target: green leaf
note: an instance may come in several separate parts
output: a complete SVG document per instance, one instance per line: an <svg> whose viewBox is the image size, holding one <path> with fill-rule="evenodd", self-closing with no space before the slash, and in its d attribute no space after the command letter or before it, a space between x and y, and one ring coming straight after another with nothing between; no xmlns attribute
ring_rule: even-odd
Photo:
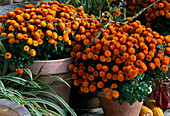
<svg viewBox="0 0 170 116"><path fill-rule="evenodd" d="M4 59L4 65L3 70L1 76L5 75L8 67L8 61L5 57ZM0 49L1 51L5 56L6 52L5 47L3 45L1 41L0 42Z"/></svg>
<svg viewBox="0 0 170 116"><path fill-rule="evenodd" d="M0 82L0 88L3 93L6 94L6 90L3 83L2 82L1 80Z"/></svg>
<svg viewBox="0 0 170 116"><path fill-rule="evenodd" d="M37 115L31 112L30 111L31 116L37 116Z"/></svg>
<svg viewBox="0 0 170 116"><path fill-rule="evenodd" d="M65 114L63 110L58 106L51 102L45 100L33 98L29 98L25 100L28 101L32 102L33 101L41 103L46 104L57 110L62 116L65 116Z"/></svg>
<svg viewBox="0 0 170 116"><path fill-rule="evenodd" d="M15 94L19 97L23 99L25 98L20 94L21 93L11 88L7 88L6 91L11 92L9 93Z"/></svg>
<svg viewBox="0 0 170 116"><path fill-rule="evenodd" d="M8 76L15 76L19 73L15 72L13 72L7 75Z"/></svg>
<svg viewBox="0 0 170 116"><path fill-rule="evenodd" d="M0 40L8 39L8 37L6 36L0 36Z"/></svg>
<svg viewBox="0 0 170 116"><path fill-rule="evenodd" d="M41 113L36 109L38 108L36 108L31 104L27 105L38 115L36 116L42 116Z"/></svg>
<svg viewBox="0 0 170 116"><path fill-rule="evenodd" d="M17 83L28 87L36 87L31 84L26 80L18 77L8 76L4 76L3 75L2 80L9 80Z"/></svg>
<svg viewBox="0 0 170 116"><path fill-rule="evenodd" d="M123 18L124 16L123 20L126 20L126 12L127 12L125 8L123 8Z"/></svg>
<svg viewBox="0 0 170 116"><path fill-rule="evenodd" d="M60 77L48 74L39 74L45 76L49 76L55 78L60 81L64 83L69 87L71 86L65 81L65 80Z"/></svg>
<svg viewBox="0 0 170 116"><path fill-rule="evenodd" d="M22 95L28 96L32 96L36 98L38 98L38 96L35 96L38 94L34 94L30 89L30 92L23 91L19 91L23 94Z"/></svg>
<svg viewBox="0 0 170 116"><path fill-rule="evenodd" d="M15 95L8 93L6 95L10 100L15 102L19 104L21 103L18 101L18 99L15 99L17 98L13 96Z"/></svg>
<svg viewBox="0 0 170 116"><path fill-rule="evenodd" d="M37 91L37 92L49 94L53 96L59 100L62 104L63 105L64 105L66 109L67 107L67 110L72 114L70 115L77 116L76 114L69 106L61 97L53 93L45 91Z"/></svg>
<svg viewBox="0 0 170 116"><path fill-rule="evenodd" d="M61 116L61 115L51 110L42 108L37 108L40 112L44 112L49 115L54 116Z"/></svg>
<svg viewBox="0 0 170 116"><path fill-rule="evenodd" d="M109 6L109 11L111 11L112 7L111 7L109 2L107 1L109 0L106 0L107 4L108 8Z"/></svg>
<svg viewBox="0 0 170 116"><path fill-rule="evenodd" d="M22 70L26 71L29 76L30 76L32 82L33 79L32 74L33 73L29 70L31 69L24 69Z"/></svg>
<svg viewBox="0 0 170 116"><path fill-rule="evenodd" d="M33 85L33 86L41 89L42 88L38 85L39 84L34 81L30 81L29 83Z"/></svg>
<svg viewBox="0 0 170 116"><path fill-rule="evenodd" d="M4 46L0 40L0 48L1 52L5 55L6 51Z"/></svg>
<svg viewBox="0 0 170 116"><path fill-rule="evenodd" d="M51 88L51 86L47 84L40 80L36 80L40 85L41 83L41 87L44 89L46 87L48 88L46 89Z"/></svg>

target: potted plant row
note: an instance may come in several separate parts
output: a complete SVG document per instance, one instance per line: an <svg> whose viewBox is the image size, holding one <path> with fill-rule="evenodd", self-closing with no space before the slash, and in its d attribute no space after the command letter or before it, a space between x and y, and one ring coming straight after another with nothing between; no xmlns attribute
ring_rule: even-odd
<svg viewBox="0 0 170 116"><path fill-rule="evenodd" d="M132 21L144 11L156 3L156 2L141 10L139 13L132 17L126 17L126 8L116 7L111 2L107 1L108 7L108 11L104 12L100 18L93 15L84 13L82 6L77 8L77 9L71 5L65 5L55 1L51 1L47 3L45 2L41 2L39 7L35 7L31 4L23 6L25 8L16 8L13 12L9 12L5 15L0 15L0 21L5 25L1 27L1 36L8 37L8 39L4 39L3 42L7 50L5 57L9 60L11 64L17 67L16 71L20 73L24 72L22 68L26 65L26 67L33 68L32 71L39 76L46 76L47 75L62 80L55 75L57 70L62 70L59 74L66 72L70 74L67 68L72 72L71 76L73 80L73 84L77 87L79 87L79 93L94 93L98 95L102 105L104 112L106 116L118 115L124 116L128 115L135 116L139 114L142 103L146 100L149 93L149 87L154 84L156 80L166 77L166 73L168 69L170 58L169 59L170 49L170 35L162 35L148 27L146 27L138 20ZM54 66L45 68L46 62L40 65L37 71L35 71L36 67L32 63L36 60L47 60L47 61L55 59L69 57L69 55L74 59L74 63L70 64L72 62L70 57L68 64ZM50 77L41 77L40 79L47 81ZM123 4L126 2L121 2L115 1L115 5L117 3ZM45 70L49 69L47 74L43 74ZM51 72L57 66L55 73ZM75 2L76 3L80 3L80 0ZM49 84L53 85L55 84L50 82ZM95 2L93 0L93 7Z"/></svg>

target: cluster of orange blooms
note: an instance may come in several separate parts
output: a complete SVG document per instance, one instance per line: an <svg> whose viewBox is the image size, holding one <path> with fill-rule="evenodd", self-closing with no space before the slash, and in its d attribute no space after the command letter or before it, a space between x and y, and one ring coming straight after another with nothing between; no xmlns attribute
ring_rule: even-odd
<svg viewBox="0 0 170 116"><path fill-rule="evenodd" d="M32 4L25 5L24 8L17 8L13 11L8 12L7 15L0 15L0 21L1 23L5 23L7 27L0 26L0 32L1 36L6 36L9 38L8 42L12 44L15 43L19 43L20 40L24 39L27 45L25 45L23 49L26 51L30 51L30 56L35 56L37 52L33 49L29 50L29 49L31 45L35 47L38 46L42 45L44 41L44 36L51 37L48 39L48 43L51 44L57 45L57 41L61 41L68 42L70 46L72 40L69 40L69 36L68 36L71 32L71 24L65 25L65 23L72 22L70 21L74 20L73 15L78 12L77 11L73 6L69 5L65 6L64 4L61 4L57 1L50 1L47 6L45 2L41 2L41 4L39 8L34 7ZM57 28L54 24L55 22L58 23ZM17 34L14 33L14 31L17 31ZM82 10L81 8L78 10Z"/></svg>
<svg viewBox="0 0 170 116"><path fill-rule="evenodd" d="M69 70L73 71L72 77L75 86L80 86L80 92L88 93L89 92L94 92L99 89L103 89L104 93L105 93L107 98L110 99L114 98L115 99L119 97L119 85L125 81L129 81L133 78L137 78L137 74L142 74L149 70L153 70L157 68L161 69L164 72L168 71L168 65L170 61L170 57L167 56L167 54L170 54L170 35L165 36L165 37L154 31L150 28L146 28L140 21L134 21L134 22L126 24L121 27L119 23L109 25L108 28L103 31L100 37L96 39L94 43L91 47L85 48L90 41L94 39L93 35L89 36L87 34L95 34L101 30L96 23L96 29L91 28L87 28L82 35L79 35L75 35L75 41L72 41L73 48L71 53L71 57L79 59L74 63L69 65ZM157 47L162 45L163 50ZM86 35L86 39L80 36ZM82 53L82 47L86 49ZM80 38L77 40L77 36Z"/></svg>
<svg viewBox="0 0 170 116"><path fill-rule="evenodd" d="M168 19L170 18L170 10L169 12L170 8L170 0L161 0L161 1L156 3L151 7L148 8L146 14L145 12L145 17L147 21L146 26L149 27L150 27L150 24L152 23L149 23L157 17L164 17ZM134 2L130 2L129 0L129 9L133 11L138 10L136 9L140 6L137 6L135 0ZM156 0L147 0L143 1L145 0L141 0L137 2L147 2L141 7L146 7L150 4L156 2Z"/></svg>
<svg viewBox="0 0 170 116"><path fill-rule="evenodd" d="M93 24L93 22L91 25L86 21L82 20L78 21L75 21L75 19L89 18L93 18L94 16L93 15L89 16L89 15L84 13L82 8L81 7L75 8L75 7L71 5L67 5L60 3L57 1L49 1L48 4L44 1L42 1L39 7L36 7L31 4L25 5L24 8L17 8L13 11L8 12L7 15L0 15L0 23L4 24L6 26L0 26L0 36L7 36L8 38L8 43L11 44L21 44L21 51L24 51L34 58L37 54L38 49L37 51L38 46L43 46L43 44L50 44L56 46L60 42L66 42L69 46L72 43L69 36L74 36L75 30L79 29L79 33L84 33L85 30L83 26L90 26L94 25ZM5 56L8 59L16 57L11 53L8 50ZM81 24L82 26L80 26L79 28L79 25ZM83 37L85 36L80 36ZM47 48L42 48L45 49Z"/></svg>

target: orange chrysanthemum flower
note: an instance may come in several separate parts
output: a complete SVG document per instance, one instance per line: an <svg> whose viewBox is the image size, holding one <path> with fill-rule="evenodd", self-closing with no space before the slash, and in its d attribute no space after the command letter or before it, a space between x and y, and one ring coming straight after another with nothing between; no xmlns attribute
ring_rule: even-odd
<svg viewBox="0 0 170 116"><path fill-rule="evenodd" d="M101 77L105 77L105 72L104 71L100 71L99 74Z"/></svg>
<svg viewBox="0 0 170 116"><path fill-rule="evenodd" d="M161 69L163 72L167 72L168 70L168 66L167 65L163 65L162 64Z"/></svg>
<svg viewBox="0 0 170 116"><path fill-rule="evenodd" d="M95 85L91 85L90 84L89 89L91 92L95 92L96 90L96 86Z"/></svg>
<svg viewBox="0 0 170 116"><path fill-rule="evenodd" d="M89 82L87 81L85 81L82 83L83 87L88 87L89 86Z"/></svg>
<svg viewBox="0 0 170 116"><path fill-rule="evenodd" d="M29 49L29 46L25 45L27 46L24 46L24 51L29 51L30 47Z"/></svg>
<svg viewBox="0 0 170 116"><path fill-rule="evenodd" d="M120 54L120 50L118 49L114 49L113 53L115 54L113 55L119 55Z"/></svg>
<svg viewBox="0 0 170 116"><path fill-rule="evenodd" d="M149 68L153 70L154 68L155 70L155 64L153 63L149 63Z"/></svg>
<svg viewBox="0 0 170 116"><path fill-rule="evenodd" d="M98 71L94 71L93 74L94 77L98 77L99 73L98 75Z"/></svg>
<svg viewBox="0 0 170 116"><path fill-rule="evenodd" d="M170 61L170 58L169 57L165 57L162 59L162 63L166 65L168 65Z"/></svg>
<svg viewBox="0 0 170 116"><path fill-rule="evenodd" d="M116 89L118 87L117 84L116 85L115 83L111 85L111 87L112 89Z"/></svg>
<svg viewBox="0 0 170 116"><path fill-rule="evenodd" d="M106 94L106 98L108 99L112 99L112 94L113 93L109 92L107 93Z"/></svg>
<svg viewBox="0 0 170 116"><path fill-rule="evenodd" d="M106 57L110 57L111 55L111 51L107 50L104 52L104 54Z"/></svg>
<svg viewBox="0 0 170 116"><path fill-rule="evenodd" d="M127 21L131 21L134 20L130 17L127 17L126 20Z"/></svg>
<svg viewBox="0 0 170 116"><path fill-rule="evenodd" d="M138 73L137 72L136 70L130 70L129 74L130 74L131 77L136 77Z"/></svg>
<svg viewBox="0 0 170 116"><path fill-rule="evenodd" d="M7 52L5 55L6 60L7 59L10 59L12 55L10 54L12 53Z"/></svg>
<svg viewBox="0 0 170 116"><path fill-rule="evenodd" d="M94 68L90 66L88 68L89 73L90 72L94 72Z"/></svg>
<svg viewBox="0 0 170 116"><path fill-rule="evenodd" d="M118 80L118 78L117 74L113 74L112 79L114 80Z"/></svg>
<svg viewBox="0 0 170 116"><path fill-rule="evenodd" d="M126 77L127 80L129 80L133 77L129 74L127 74Z"/></svg>
<svg viewBox="0 0 170 116"><path fill-rule="evenodd" d="M104 88L103 92L104 90L104 94L107 94L109 92L109 88Z"/></svg>
<svg viewBox="0 0 170 116"><path fill-rule="evenodd" d="M119 67L116 65L115 64L112 68L113 73L114 72L118 72L119 71Z"/></svg>
<svg viewBox="0 0 170 116"><path fill-rule="evenodd" d="M112 92L112 97L115 99L119 97L119 92L115 90L113 91Z"/></svg>
<svg viewBox="0 0 170 116"><path fill-rule="evenodd" d="M137 55L138 59L143 60L145 58L145 54L143 52L139 52Z"/></svg>
<svg viewBox="0 0 170 116"><path fill-rule="evenodd" d="M89 81L93 81L94 80L94 76L93 75L89 75L89 79L88 77Z"/></svg>
<svg viewBox="0 0 170 116"><path fill-rule="evenodd" d="M16 72L19 74L23 73L23 69L16 69Z"/></svg>
<svg viewBox="0 0 170 116"><path fill-rule="evenodd" d="M97 83L97 87L99 88L103 88L104 87L104 83L100 81Z"/></svg>
<svg viewBox="0 0 170 116"><path fill-rule="evenodd" d="M105 56L101 55L100 57L100 61L103 62L107 61L106 60Z"/></svg>
<svg viewBox="0 0 170 116"><path fill-rule="evenodd" d="M36 56L36 51L33 49L32 48L29 52L30 56L34 56L32 57Z"/></svg>
<svg viewBox="0 0 170 116"><path fill-rule="evenodd" d="M112 74L111 73L107 73L106 76L107 79L111 79L112 78Z"/></svg>
<svg viewBox="0 0 170 116"><path fill-rule="evenodd" d="M121 82L123 82L125 78L123 74L119 74L118 76L118 80Z"/></svg>
<svg viewBox="0 0 170 116"><path fill-rule="evenodd" d="M129 57L129 54L126 52L124 54L123 52L123 57L126 61Z"/></svg>
<svg viewBox="0 0 170 116"><path fill-rule="evenodd" d="M72 75L72 79L74 80L77 79L77 76L74 72Z"/></svg>
<svg viewBox="0 0 170 116"><path fill-rule="evenodd" d="M129 60L133 62L133 61L137 61L135 60L137 59L135 55L130 55Z"/></svg>
<svg viewBox="0 0 170 116"><path fill-rule="evenodd" d="M133 48L128 48L128 53L130 54L134 54L135 53L135 49Z"/></svg>

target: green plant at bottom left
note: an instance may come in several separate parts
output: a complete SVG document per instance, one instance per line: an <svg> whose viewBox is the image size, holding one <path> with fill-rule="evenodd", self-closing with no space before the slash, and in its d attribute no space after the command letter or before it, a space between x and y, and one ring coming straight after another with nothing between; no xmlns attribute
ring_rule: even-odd
<svg viewBox="0 0 170 116"><path fill-rule="evenodd" d="M75 116L77 116L75 112L70 107L61 97L56 94L49 92L46 91L46 89L50 88L50 86L44 83L39 80L34 79L30 70L28 69L23 69L23 71L22 73L16 72L11 72L7 70L8 68L8 61L4 58L3 60L3 58L6 53L6 51L2 43L0 41L0 99L5 99L13 101L26 107L30 112L31 116L66 116L67 114L67 112L65 111L69 111L70 115ZM52 98L50 97L44 96L42 95L44 94L48 94L54 97ZM55 98L57 98L60 103L54 103L54 99L53 98L57 99ZM59 106L63 105L64 106L66 110L63 109ZM27 76L24 75L23 72L26 72L27 74ZM61 80L65 83L68 83L63 80Z"/></svg>

